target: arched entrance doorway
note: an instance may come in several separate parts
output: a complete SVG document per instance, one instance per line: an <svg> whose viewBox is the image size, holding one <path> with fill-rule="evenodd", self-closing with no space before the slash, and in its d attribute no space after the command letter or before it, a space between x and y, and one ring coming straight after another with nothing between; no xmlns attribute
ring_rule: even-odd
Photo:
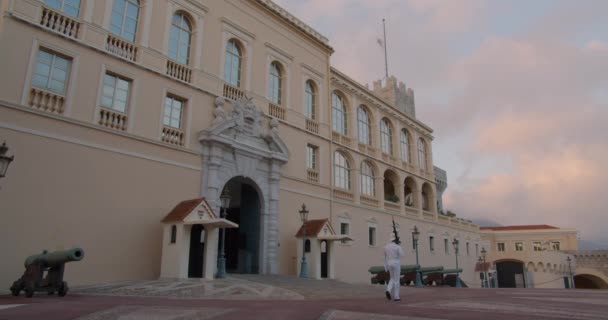
<svg viewBox="0 0 608 320"><path fill-rule="evenodd" d="M329 262L328 258L329 252L329 248L327 240L322 240L320 244L321 260L321 278L328 278L329 270Z"/></svg>
<svg viewBox="0 0 608 320"><path fill-rule="evenodd" d="M575 288L580 289L608 289L608 283L602 279L600 277L588 274L580 274L574 276Z"/></svg>
<svg viewBox="0 0 608 320"><path fill-rule="evenodd" d="M230 273L244 273L255 274L260 273L260 257L261 231L261 219L262 201L256 185L252 180L242 177L235 177L228 181L223 189L228 189L231 196L231 201L225 218L239 225L238 228L230 229L226 229L225 244L226 271Z"/></svg>
<svg viewBox="0 0 608 320"><path fill-rule="evenodd" d="M496 262L497 279L499 288L525 288L524 264L520 261L514 260L508 260L506 261L500 261Z"/></svg>
<svg viewBox="0 0 608 320"><path fill-rule="evenodd" d="M188 272L188 278L202 278L203 274L204 250L204 241L205 237L203 225L199 224L195 224L191 226L190 238Z"/></svg>

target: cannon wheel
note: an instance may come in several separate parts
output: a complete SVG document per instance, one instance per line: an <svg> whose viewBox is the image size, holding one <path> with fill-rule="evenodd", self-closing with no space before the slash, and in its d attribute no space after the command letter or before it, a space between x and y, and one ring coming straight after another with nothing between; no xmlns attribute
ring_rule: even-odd
<svg viewBox="0 0 608 320"><path fill-rule="evenodd" d="M69 289L68 286L67 282L63 281L62 281L57 291L59 296L62 297L66 295Z"/></svg>

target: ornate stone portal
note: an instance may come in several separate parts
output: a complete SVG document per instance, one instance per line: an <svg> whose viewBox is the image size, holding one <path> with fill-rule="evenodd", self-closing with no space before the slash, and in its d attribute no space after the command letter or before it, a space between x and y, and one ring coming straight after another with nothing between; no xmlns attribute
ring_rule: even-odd
<svg viewBox="0 0 608 320"><path fill-rule="evenodd" d="M259 272L263 274L278 274L278 269L279 209L279 187L281 166L289 160L289 150L278 134L278 121L274 119L270 120L268 127L264 126L265 121L262 113L249 98L245 97L233 103L233 110L229 114L224 108L224 100L221 96L215 99L215 105L213 127L199 132L199 140L202 146L202 179L201 183L202 196L207 199L215 212L220 212L220 195L227 182L236 177L244 177L253 181L260 197L261 206L260 210L259 255L260 267ZM211 257L217 259L217 252Z"/></svg>

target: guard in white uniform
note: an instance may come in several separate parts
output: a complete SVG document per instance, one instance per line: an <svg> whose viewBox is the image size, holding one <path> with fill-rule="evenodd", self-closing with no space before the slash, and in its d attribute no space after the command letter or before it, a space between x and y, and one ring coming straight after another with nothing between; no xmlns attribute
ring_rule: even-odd
<svg viewBox="0 0 608 320"><path fill-rule="evenodd" d="M400 301L400 276L401 266L400 259L405 255L400 245L400 241L398 237L396 237L384 247L385 256L384 263L384 267L385 271L389 272L390 276L390 280L387 285L385 294L388 300L391 300L391 296L395 301Z"/></svg>

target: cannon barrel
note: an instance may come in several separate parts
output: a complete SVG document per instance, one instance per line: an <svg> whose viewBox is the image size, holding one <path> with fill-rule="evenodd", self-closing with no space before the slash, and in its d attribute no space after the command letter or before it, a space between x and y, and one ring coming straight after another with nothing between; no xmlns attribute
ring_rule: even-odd
<svg viewBox="0 0 608 320"><path fill-rule="evenodd" d="M84 257L84 250L80 248L74 248L70 249L51 252L43 251L43 253L27 257L24 264L26 268L35 261L39 259L44 263L45 267L52 267L57 266L64 263L72 261L81 261Z"/></svg>

